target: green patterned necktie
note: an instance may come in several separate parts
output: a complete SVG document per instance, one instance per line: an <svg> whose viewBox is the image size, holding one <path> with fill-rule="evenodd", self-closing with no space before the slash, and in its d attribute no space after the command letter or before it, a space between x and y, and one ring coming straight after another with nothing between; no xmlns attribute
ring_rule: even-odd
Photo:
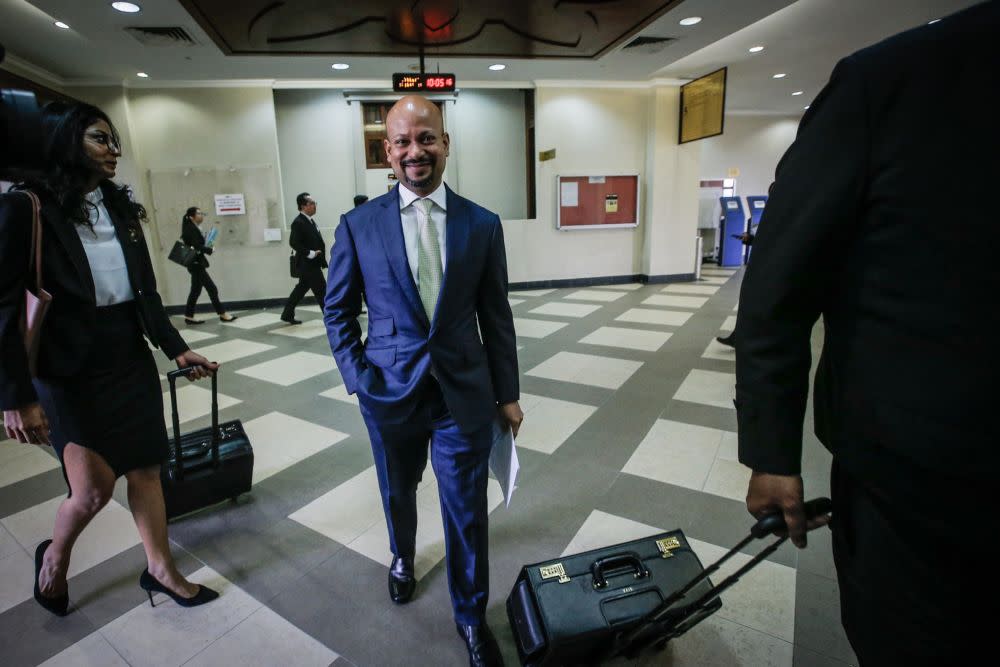
<svg viewBox="0 0 1000 667"><path fill-rule="evenodd" d="M434 203L429 199L417 199L413 203L418 214L419 235L418 252L418 289L420 298L429 321L432 321L440 290L442 274L442 263L437 228L430 214Z"/></svg>

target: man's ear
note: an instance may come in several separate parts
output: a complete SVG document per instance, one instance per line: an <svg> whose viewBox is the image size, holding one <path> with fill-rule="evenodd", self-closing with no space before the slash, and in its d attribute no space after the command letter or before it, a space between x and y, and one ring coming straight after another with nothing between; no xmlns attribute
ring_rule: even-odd
<svg viewBox="0 0 1000 667"><path fill-rule="evenodd" d="M445 158L450 156L449 150L450 152L450 138L448 133L444 131L442 139L444 145L445 151Z"/></svg>

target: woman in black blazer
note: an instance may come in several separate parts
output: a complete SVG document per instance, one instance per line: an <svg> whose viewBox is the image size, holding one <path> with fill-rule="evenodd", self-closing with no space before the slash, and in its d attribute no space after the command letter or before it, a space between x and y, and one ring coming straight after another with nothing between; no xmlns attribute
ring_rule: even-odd
<svg viewBox="0 0 1000 667"><path fill-rule="evenodd" d="M32 209L28 195L16 191L0 196L0 401L7 436L24 443L52 445L59 457L70 492L59 508L52 537L38 544L35 555L34 598L46 609L60 616L68 611L67 575L72 547L83 529L111 497L117 477L127 477L129 504L149 562L138 583L144 590L165 592L183 606L202 604L218 596L212 590L191 583L179 573L169 549L160 467L169 453L158 372L145 338L197 379L215 372L218 366L190 350L169 320L158 293L141 223L146 214L142 206L132 201L129 190L112 182L121 152L118 135L105 113L91 105L52 103L42 113L45 128L44 173L19 186L35 193L42 203L44 289L52 295L51 307L40 334L37 367L32 378L19 325L26 287L33 288L34 272L29 270Z"/></svg>
<svg viewBox="0 0 1000 667"><path fill-rule="evenodd" d="M191 287L185 310L185 323L190 324L201 324L205 321L194 318L195 308L203 287L208 293L211 301L221 321L228 322L235 320L237 316L229 315L220 301L217 288L207 272L209 264L206 255L213 253L213 249L206 245L205 239L198 226L204 219L204 214L199 207L189 207L182 219L182 233L181 237L184 244L195 248L199 253L187 268L191 276Z"/></svg>

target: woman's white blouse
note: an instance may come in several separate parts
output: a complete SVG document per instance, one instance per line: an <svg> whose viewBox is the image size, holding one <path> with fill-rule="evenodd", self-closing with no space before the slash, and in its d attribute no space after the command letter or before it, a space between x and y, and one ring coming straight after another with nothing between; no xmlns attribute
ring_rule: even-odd
<svg viewBox="0 0 1000 667"><path fill-rule="evenodd" d="M128 275L122 246L118 239L110 216L103 202L103 194L100 187L86 195L86 200L95 206L88 207L92 228L82 225L74 225L82 242L90 267L94 282L96 302L97 306L109 306L133 300L134 296Z"/></svg>

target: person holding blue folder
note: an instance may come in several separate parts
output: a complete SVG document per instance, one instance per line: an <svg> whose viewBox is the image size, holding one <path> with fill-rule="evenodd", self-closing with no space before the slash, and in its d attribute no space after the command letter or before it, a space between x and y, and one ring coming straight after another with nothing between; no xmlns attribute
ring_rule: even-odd
<svg viewBox="0 0 1000 667"><path fill-rule="evenodd" d="M208 274L207 270L209 263L205 255L212 254L214 241L217 234L215 229L210 230L208 242L198 227L204 221L204 213L200 208L193 206L188 208L182 219L182 239L183 243L196 249L199 253L187 268L191 276L191 287L185 310L185 322L190 325L204 324L204 320L195 319L195 307L203 289L207 291L213 305L221 321L228 322L235 320L238 316L228 314L220 301L217 287Z"/></svg>

